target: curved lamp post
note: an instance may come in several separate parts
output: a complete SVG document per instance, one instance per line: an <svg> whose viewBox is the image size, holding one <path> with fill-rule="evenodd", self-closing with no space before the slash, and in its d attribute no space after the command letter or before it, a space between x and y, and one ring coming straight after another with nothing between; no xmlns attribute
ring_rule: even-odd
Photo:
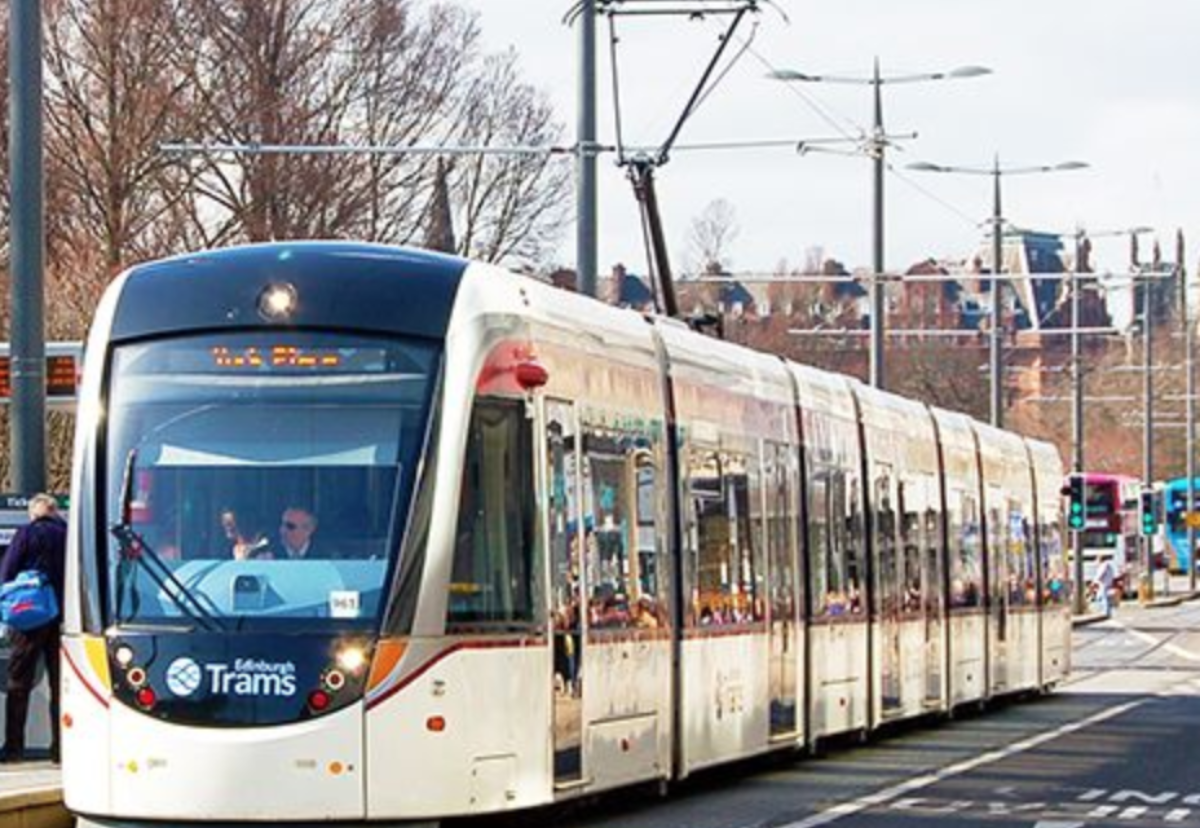
<svg viewBox="0 0 1200 828"><path fill-rule="evenodd" d="M1076 170L1087 168L1089 164L1079 161L1067 161L1052 165L1041 165L1010 167L1001 167L998 154L990 167L954 166L920 162L909 164L907 168L915 171L987 175L993 178L992 250L993 254L991 289L990 382L991 386L990 423L998 428L1003 426L1002 369L1002 323L1000 277L1003 267L1002 244L1001 177L1007 175L1016 175Z"/></svg>
<svg viewBox="0 0 1200 828"><path fill-rule="evenodd" d="M812 82L873 86L874 116L872 132L864 145L864 151L873 161L873 277L870 282L871 334L869 344L869 376L871 386L885 388L883 353L884 343L884 292L881 280L884 274L884 189L885 151L891 140L884 130L883 122L881 89L885 85L975 77L990 74L991 70L977 66L965 66L946 71L882 76L877 57L872 75L866 77L813 74L788 69L774 71L768 75L774 79L792 82Z"/></svg>

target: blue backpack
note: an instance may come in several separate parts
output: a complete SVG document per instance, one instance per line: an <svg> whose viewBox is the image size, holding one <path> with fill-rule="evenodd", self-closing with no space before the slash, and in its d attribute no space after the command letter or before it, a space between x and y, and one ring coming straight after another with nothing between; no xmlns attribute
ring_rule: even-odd
<svg viewBox="0 0 1200 828"><path fill-rule="evenodd" d="M22 632L28 632L53 622L59 617L59 609L57 599L46 575L38 570L27 570L19 573L13 580L0 585L0 622Z"/></svg>

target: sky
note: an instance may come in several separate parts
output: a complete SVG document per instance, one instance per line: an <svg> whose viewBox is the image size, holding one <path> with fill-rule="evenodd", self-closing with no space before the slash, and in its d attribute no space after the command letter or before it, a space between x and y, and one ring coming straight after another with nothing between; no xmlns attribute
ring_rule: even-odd
<svg viewBox="0 0 1200 828"><path fill-rule="evenodd" d="M730 203L739 229L728 251L726 265L739 274L802 266L815 248L851 267L869 266L872 256L872 164L865 156L796 152L790 141L863 135L873 120L871 87L828 83L785 83L766 77L774 69L795 69L811 74L868 77L877 56L883 76L945 71L968 64L988 67L993 74L975 78L888 85L883 88L884 123L889 133L918 135L889 150L885 192L885 264L893 272L929 257L963 259L977 250L992 210L991 178L909 171L911 162L990 167L997 155L1002 167L1040 166L1079 160L1088 170L1002 177L1003 216L1015 226L1049 232L1091 231L1100 269L1121 270L1128 257L1128 242L1113 231L1152 226L1168 260L1174 256L1176 228L1189 237L1189 259L1200 257L1200 79L1195 48L1200 27L1200 0L777 0L742 23L727 53L742 53L684 128L678 144L785 141L788 147L711 151L678 149L656 177L673 266L678 272L694 257L686 241L691 224L715 199ZM620 108L626 145L658 145L666 138L729 21L716 16L706 19L619 17ZM550 96L570 144L576 134L578 31L562 22L573 0L456 0L479 13L486 50L515 49L524 79ZM622 172L609 154L599 160L599 271L604 274L617 262L644 273L645 257L636 203ZM598 26L599 141L615 144L607 21ZM559 262L574 264L574 227L564 235ZM1141 248L1148 257L1154 236L1144 236Z"/></svg>

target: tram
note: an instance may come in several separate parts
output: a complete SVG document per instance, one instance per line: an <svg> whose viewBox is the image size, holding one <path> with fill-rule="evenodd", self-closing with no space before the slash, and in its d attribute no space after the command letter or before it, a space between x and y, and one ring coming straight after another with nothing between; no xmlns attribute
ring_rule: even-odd
<svg viewBox="0 0 1200 828"><path fill-rule="evenodd" d="M712 766L1014 694L1048 690L1069 670L1069 583L1063 556L1059 458L1053 447L830 374L697 334L682 323L615 308L487 265L411 249L342 242L284 242L201 253L136 266L116 279L98 305L78 409L63 646L62 771L66 806L87 824L432 821L445 817L535 807L632 784L671 782Z"/></svg>

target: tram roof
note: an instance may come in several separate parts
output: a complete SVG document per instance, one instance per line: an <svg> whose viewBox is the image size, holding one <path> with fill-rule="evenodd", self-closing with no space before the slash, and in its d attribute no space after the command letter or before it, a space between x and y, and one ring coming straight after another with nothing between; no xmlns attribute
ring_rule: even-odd
<svg viewBox="0 0 1200 828"><path fill-rule="evenodd" d="M411 248L342 241L288 241L241 246L189 254L139 265L130 270L115 313L112 335L114 339L134 338L190 329L216 329L264 325L258 307L261 294L272 285L288 285L295 291L295 312L273 321L282 328L298 326L343 327L432 338L443 337L467 260Z"/></svg>

